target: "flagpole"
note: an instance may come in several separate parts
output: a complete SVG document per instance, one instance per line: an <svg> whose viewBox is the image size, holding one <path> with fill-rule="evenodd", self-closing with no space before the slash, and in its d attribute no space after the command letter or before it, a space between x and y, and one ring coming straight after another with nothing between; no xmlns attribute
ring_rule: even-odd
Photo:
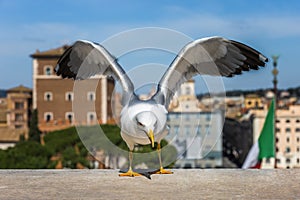
<svg viewBox="0 0 300 200"><path fill-rule="evenodd" d="M276 153L277 155L276 148L276 127L277 111L278 100L277 83L278 83L277 76L278 74L277 63L279 56L280 55L273 55L272 57L273 61L273 65L274 69L272 71L273 77L274 75L273 83L274 89L273 87L274 93L275 103L274 120L274 140L275 157L274 155L275 159L274 168L277 168L277 160Z"/></svg>

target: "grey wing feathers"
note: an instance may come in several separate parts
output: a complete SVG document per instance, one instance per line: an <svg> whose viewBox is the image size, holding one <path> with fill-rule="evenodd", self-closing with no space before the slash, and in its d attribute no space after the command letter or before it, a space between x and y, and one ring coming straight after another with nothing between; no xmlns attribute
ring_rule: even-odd
<svg viewBox="0 0 300 200"><path fill-rule="evenodd" d="M153 98L158 102L165 105L167 107L173 96L183 82L190 79L197 74L204 75L220 76L231 77L242 73L242 71L248 71L252 69L257 70L260 66L264 66L268 59L259 52L252 48L242 43L220 37L212 37L210 38L205 38L194 41L186 45L173 61L159 83L157 92Z"/></svg>
<svg viewBox="0 0 300 200"><path fill-rule="evenodd" d="M98 44L87 41L77 41L70 47L65 51L58 61L57 65L55 69L56 73L64 78L82 79L86 79L94 75L98 74L111 76L116 79L120 81L123 91L123 98L125 93L127 96L132 94L134 89L131 81L122 68L117 62L116 60L105 48Z"/></svg>

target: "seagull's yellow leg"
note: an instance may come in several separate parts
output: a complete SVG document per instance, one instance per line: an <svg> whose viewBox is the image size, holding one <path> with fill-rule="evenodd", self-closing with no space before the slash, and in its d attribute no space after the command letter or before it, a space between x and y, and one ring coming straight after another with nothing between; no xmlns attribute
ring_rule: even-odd
<svg viewBox="0 0 300 200"><path fill-rule="evenodd" d="M125 173L120 173L119 176L131 176L129 177L141 176L141 174L134 172L133 171L131 166L132 166L133 153L130 149L129 156L129 168L127 172Z"/></svg>
<svg viewBox="0 0 300 200"><path fill-rule="evenodd" d="M172 174L174 173L168 170L165 170L162 165L161 154L161 146L159 142L157 145L157 149L160 165L160 169L157 173L156 171L156 174Z"/></svg>

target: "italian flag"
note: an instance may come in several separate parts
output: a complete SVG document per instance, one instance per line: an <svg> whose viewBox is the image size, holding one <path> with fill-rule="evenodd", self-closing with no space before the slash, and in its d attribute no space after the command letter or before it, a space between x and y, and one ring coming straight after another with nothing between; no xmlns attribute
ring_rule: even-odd
<svg viewBox="0 0 300 200"><path fill-rule="evenodd" d="M251 148L244 162L242 167L243 169L250 168L260 168L260 165L263 158L268 158L275 157L275 149L274 136L275 128L274 130L275 124L275 110L274 99L273 99L269 108L265 121L263 128L258 140L255 143Z"/></svg>

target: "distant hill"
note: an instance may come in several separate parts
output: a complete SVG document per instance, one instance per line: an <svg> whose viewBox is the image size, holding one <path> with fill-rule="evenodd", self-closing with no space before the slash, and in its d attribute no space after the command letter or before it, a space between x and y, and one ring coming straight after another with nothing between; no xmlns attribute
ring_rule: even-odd
<svg viewBox="0 0 300 200"><path fill-rule="evenodd" d="M235 96L246 95L255 93L256 94L261 97L264 96L266 91L269 91L274 89L272 88L268 88L266 89L248 90L238 90L226 91L226 96L230 97ZM282 91L286 91L290 93L290 96L299 97L300 97L300 86L297 86L299 87L284 89L278 89L278 92L281 93ZM198 93L197 98L200 99L203 97L208 96L210 95L206 93L204 94L199 94Z"/></svg>
<svg viewBox="0 0 300 200"><path fill-rule="evenodd" d="M6 90L0 89L0 98L6 97Z"/></svg>

